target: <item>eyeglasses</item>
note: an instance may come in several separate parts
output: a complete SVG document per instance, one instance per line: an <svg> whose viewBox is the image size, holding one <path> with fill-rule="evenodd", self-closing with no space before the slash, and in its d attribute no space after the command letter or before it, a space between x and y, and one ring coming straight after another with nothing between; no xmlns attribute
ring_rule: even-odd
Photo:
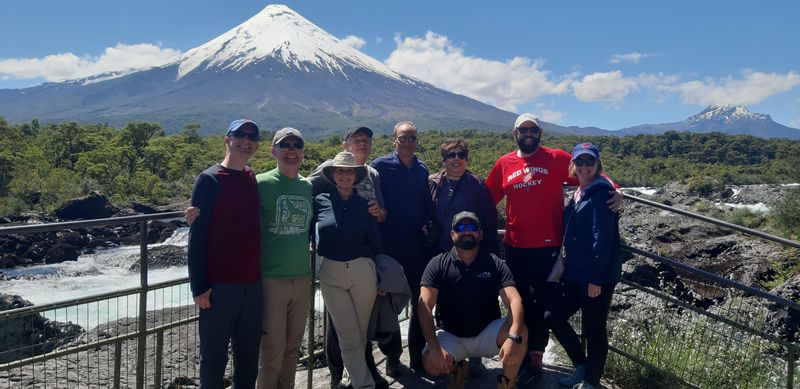
<svg viewBox="0 0 800 389"><path fill-rule="evenodd" d="M583 167L583 166L588 167L594 166L596 164L596 160L593 158L587 158L583 159L577 159L573 160L574 165L576 166Z"/></svg>
<svg viewBox="0 0 800 389"><path fill-rule="evenodd" d="M411 143L417 142L417 136L400 136L396 138L400 143L413 142Z"/></svg>
<svg viewBox="0 0 800 389"><path fill-rule="evenodd" d="M462 224L458 224L454 227L454 231L459 232L457 233L462 233L466 231L475 232L479 230L478 224L474 223L464 223Z"/></svg>
<svg viewBox="0 0 800 389"><path fill-rule="evenodd" d="M370 138L365 138L367 139L348 139L347 141L348 143L357 144L372 144L373 142L374 141Z"/></svg>
<svg viewBox="0 0 800 389"><path fill-rule="evenodd" d="M541 129L538 127L518 127L517 130L520 134L525 134L529 132L533 134L538 133Z"/></svg>
<svg viewBox="0 0 800 389"><path fill-rule="evenodd" d="M292 148L298 150L302 150L304 147L304 142L301 140L299 140L295 142L283 142L283 141L278 143L278 147L283 150L286 150Z"/></svg>
<svg viewBox="0 0 800 389"><path fill-rule="evenodd" d="M248 132L240 131L236 130L229 134L235 138L240 139L246 138L253 141L260 141L260 136L258 132L256 131Z"/></svg>
<svg viewBox="0 0 800 389"><path fill-rule="evenodd" d="M446 154L445 159L453 159L457 157L458 158L464 160L466 160L468 156L468 152L464 151L460 151L462 152L450 152Z"/></svg>

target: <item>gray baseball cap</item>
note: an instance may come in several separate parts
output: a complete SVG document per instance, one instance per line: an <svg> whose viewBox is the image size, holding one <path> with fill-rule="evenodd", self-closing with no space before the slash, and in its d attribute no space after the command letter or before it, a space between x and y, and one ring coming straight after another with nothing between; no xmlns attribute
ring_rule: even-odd
<svg viewBox="0 0 800 389"><path fill-rule="evenodd" d="M304 142L304 139L300 131L294 128L290 127L284 127L276 132L273 138L272 145L276 145L286 138L292 136L296 137Z"/></svg>

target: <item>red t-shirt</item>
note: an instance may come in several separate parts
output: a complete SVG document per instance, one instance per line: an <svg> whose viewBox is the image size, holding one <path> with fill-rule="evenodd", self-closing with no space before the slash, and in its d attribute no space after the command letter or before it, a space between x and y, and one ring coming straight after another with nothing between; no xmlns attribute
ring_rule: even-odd
<svg viewBox="0 0 800 389"><path fill-rule="evenodd" d="M572 155L562 150L539 147L534 154L525 158L518 157L516 150L500 157L489 174L486 183L496 204L506 196L506 211L507 221L504 242L512 247L523 248L559 247L562 243L563 213L564 201L563 184L577 185L577 178L568 176L568 169Z"/></svg>

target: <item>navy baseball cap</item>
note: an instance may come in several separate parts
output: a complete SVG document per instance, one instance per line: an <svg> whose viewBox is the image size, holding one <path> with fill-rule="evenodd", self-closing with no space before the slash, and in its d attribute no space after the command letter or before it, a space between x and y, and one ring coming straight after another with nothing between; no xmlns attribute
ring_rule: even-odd
<svg viewBox="0 0 800 389"><path fill-rule="evenodd" d="M226 136L229 136L233 133L239 131L250 134L251 133L255 134L254 140L260 141L260 131L257 125L252 121L248 119L239 119L231 122L226 133Z"/></svg>
<svg viewBox="0 0 800 389"><path fill-rule="evenodd" d="M596 146L591 143L582 143L578 144L573 148L572 155L573 160L577 159L580 155L587 154L591 155L594 158L598 160L600 159L599 150Z"/></svg>

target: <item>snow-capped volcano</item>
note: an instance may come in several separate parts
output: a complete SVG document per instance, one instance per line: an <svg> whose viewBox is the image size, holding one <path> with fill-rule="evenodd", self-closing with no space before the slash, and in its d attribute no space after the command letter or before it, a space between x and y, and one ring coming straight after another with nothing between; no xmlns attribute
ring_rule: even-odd
<svg viewBox="0 0 800 389"><path fill-rule="evenodd" d="M159 121L168 132L174 132L191 123L200 123L202 133L221 133L231 119L245 117L255 120L264 130L289 126L298 127L311 137L339 132L358 123L387 133L398 120L413 120L420 128L445 130L452 129L507 130L513 123L515 115L469 98L439 89L432 85L398 73L326 32L286 6L270 5L254 16L204 44L189 50L167 64L126 74L105 74L59 83L50 83L26 89L0 90L0 115L12 123L39 119L41 123L71 120L93 123L106 122L114 126L123 126L133 120Z"/></svg>
<svg viewBox="0 0 800 389"><path fill-rule="evenodd" d="M710 106L700 113L687 119L688 122L693 123L699 123L711 121L726 123L732 123L743 120L752 121L771 121L771 119L768 115L750 112L745 106L723 105L725 106Z"/></svg>
<svg viewBox="0 0 800 389"><path fill-rule="evenodd" d="M298 70L312 71L311 67L340 73L346 76L346 68L357 68L377 73L399 80L405 79L380 62L364 54L324 31L291 9L283 5L269 5L259 13L243 23L201 46L190 50L179 59L178 80L198 68L202 70L218 69L235 71L256 63L268 57L274 58Z"/></svg>
<svg viewBox="0 0 800 389"><path fill-rule="evenodd" d="M706 133L711 132L720 132L732 135L750 135L767 138L779 138L800 139L800 130L782 125L773 121L769 115L751 112L744 106L725 105L723 106L711 106L699 113L679 122L656 124L646 124L619 130L617 135L654 134L659 134L669 131Z"/></svg>

